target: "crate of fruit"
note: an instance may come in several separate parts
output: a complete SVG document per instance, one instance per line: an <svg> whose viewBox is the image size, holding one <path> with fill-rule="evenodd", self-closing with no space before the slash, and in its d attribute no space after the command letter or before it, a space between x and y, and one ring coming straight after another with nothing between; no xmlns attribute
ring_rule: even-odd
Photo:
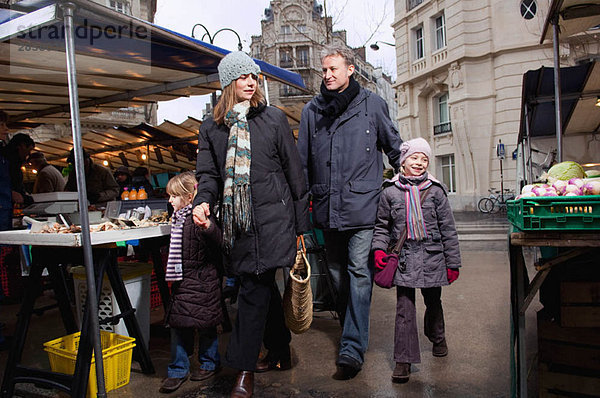
<svg viewBox="0 0 600 398"><path fill-rule="evenodd" d="M507 202L507 212L508 220L516 227L521 230L527 231L550 230L600 230L600 195L589 195L585 196L552 196L524 197Z"/></svg>

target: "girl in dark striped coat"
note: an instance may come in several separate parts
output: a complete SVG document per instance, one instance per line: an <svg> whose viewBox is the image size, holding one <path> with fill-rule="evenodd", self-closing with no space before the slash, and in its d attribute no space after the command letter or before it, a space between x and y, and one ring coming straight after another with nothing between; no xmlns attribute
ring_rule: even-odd
<svg viewBox="0 0 600 398"><path fill-rule="evenodd" d="M166 188L170 202L174 209L172 221L169 254L165 279L171 283L171 300L165 317L167 325L171 328L171 361L168 366L168 373L160 388L160 392L167 393L175 391L189 378L196 381L204 381L213 377L220 369L220 360L216 327L222 321L221 296L217 266L221 260L220 250L222 234L214 219L209 219L205 228L195 225L192 218L192 201L196 193L196 178L192 172L178 174L170 180ZM194 352L194 335L197 331L199 338L198 359L201 367L190 374L190 363L189 358Z"/></svg>

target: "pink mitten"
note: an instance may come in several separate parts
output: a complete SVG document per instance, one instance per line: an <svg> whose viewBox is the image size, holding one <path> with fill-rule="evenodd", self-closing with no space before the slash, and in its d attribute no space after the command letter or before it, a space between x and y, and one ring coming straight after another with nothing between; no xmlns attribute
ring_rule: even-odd
<svg viewBox="0 0 600 398"><path fill-rule="evenodd" d="M457 280L459 276L459 269L457 268L447 268L447 277L448 281L450 284Z"/></svg>
<svg viewBox="0 0 600 398"><path fill-rule="evenodd" d="M375 267L380 270L383 270L387 264L387 261L384 259L388 256L387 255L383 250L375 250L374 255Z"/></svg>

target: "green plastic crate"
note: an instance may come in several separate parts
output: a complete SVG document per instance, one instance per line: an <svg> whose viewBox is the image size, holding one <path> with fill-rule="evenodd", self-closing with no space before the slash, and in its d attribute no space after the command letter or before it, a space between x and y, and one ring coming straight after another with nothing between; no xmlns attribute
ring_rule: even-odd
<svg viewBox="0 0 600 398"><path fill-rule="evenodd" d="M507 201L507 216L509 221L520 230L528 231L551 230L600 230L600 195L590 196L548 197L530 197Z"/></svg>

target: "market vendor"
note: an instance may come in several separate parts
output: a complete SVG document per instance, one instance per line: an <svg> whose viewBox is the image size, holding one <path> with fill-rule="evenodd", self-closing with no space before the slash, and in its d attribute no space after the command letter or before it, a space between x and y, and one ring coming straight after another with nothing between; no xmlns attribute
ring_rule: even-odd
<svg viewBox="0 0 600 398"><path fill-rule="evenodd" d="M131 185L131 174L127 166L122 165L117 168L113 175L114 175L116 181L120 187L119 198L126 187L128 189Z"/></svg>
<svg viewBox="0 0 600 398"><path fill-rule="evenodd" d="M22 133L13 136L6 146L0 148L0 180L4 194L0 195L0 209L3 211L2 220L3 225L5 222L12 223L12 210L13 204L23 204L28 205L34 202L32 197L26 193L23 181L23 173L21 167L31 152L34 148L35 144L31 137ZM9 184L4 184L4 182L9 182Z"/></svg>
<svg viewBox="0 0 600 398"><path fill-rule="evenodd" d="M36 151L29 156L29 162L33 168L37 171L36 178L32 191L33 194L53 192L59 192L63 191L66 183L60 171L55 167L47 162L45 156L42 152Z"/></svg>
<svg viewBox="0 0 600 398"><path fill-rule="evenodd" d="M87 152L83 150L87 196L90 203L93 204L105 203L109 201L116 200L119 194L119 185L115 180L109 169L94 163ZM75 166L69 175L67 183L64 190L74 192L78 190ZM68 163L75 165L74 152L72 148L67 159Z"/></svg>

